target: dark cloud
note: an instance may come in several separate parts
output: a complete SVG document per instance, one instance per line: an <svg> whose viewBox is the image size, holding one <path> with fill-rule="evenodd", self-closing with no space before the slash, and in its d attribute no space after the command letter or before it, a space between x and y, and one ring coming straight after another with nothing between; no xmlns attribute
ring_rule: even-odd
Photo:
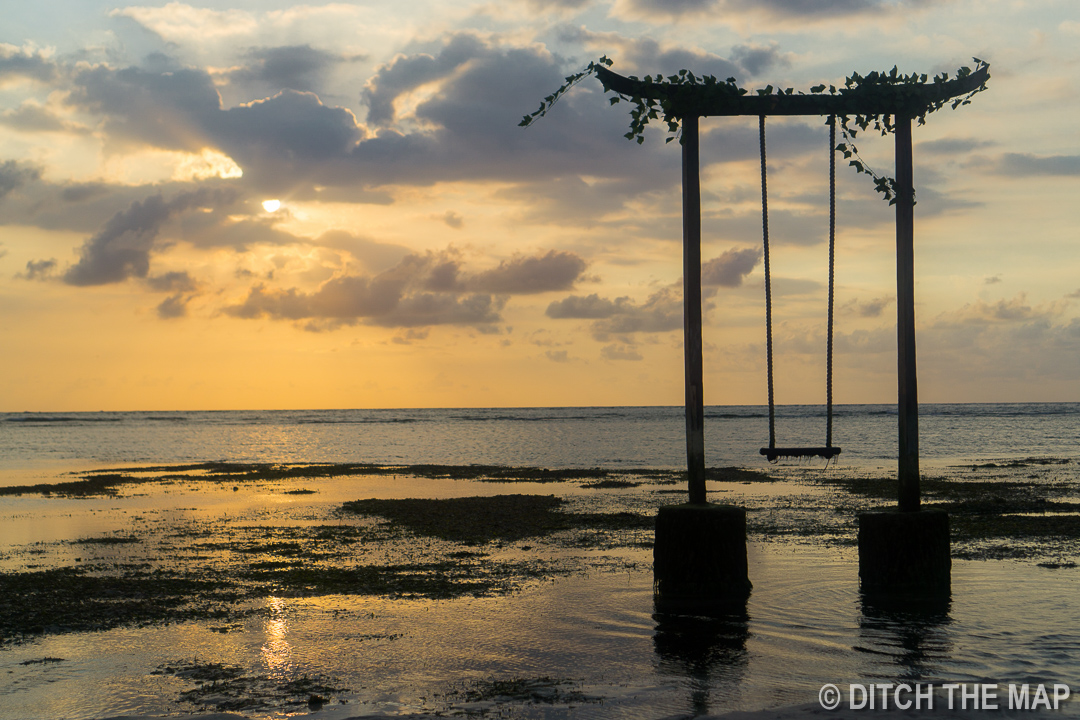
<svg viewBox="0 0 1080 720"><path fill-rule="evenodd" d="M188 69L154 72L135 67L118 69L101 65L83 68L76 73L67 102L81 109L106 117L105 128L111 139L139 142L167 149L197 151L206 146L213 146L213 128L221 113L221 99L209 73L201 70ZM249 130L257 135L258 127Z"/></svg>
<svg viewBox="0 0 1080 720"><path fill-rule="evenodd" d="M3 112L0 116L0 123L21 132L29 133L52 132L79 133L85 133L89 130L82 126L63 120L48 109L34 102L27 102L17 108Z"/></svg>
<svg viewBox="0 0 1080 720"><path fill-rule="evenodd" d="M57 267L57 262L54 258L49 260L28 261L26 265L26 271L23 273L19 273L16 277L32 280L43 280L51 277L54 273Z"/></svg>
<svg viewBox="0 0 1080 720"><path fill-rule="evenodd" d="M996 170L999 174L1017 177L1042 176L1080 176L1080 155L1037 156L1032 154L1022 153L1006 153L1002 157Z"/></svg>
<svg viewBox="0 0 1080 720"><path fill-rule="evenodd" d="M869 318L882 316L886 307L893 302L893 298L889 297L879 297L868 301L852 300L844 305L845 310L863 317Z"/></svg>
<svg viewBox="0 0 1080 720"><path fill-rule="evenodd" d="M593 319L591 330L594 337L601 341L608 341L614 336L626 337L639 332L652 333L672 331L683 328L683 315L682 294L678 287L670 286L653 293L644 303L638 304L627 297L620 297L613 301L602 298L594 294L589 296L570 296L562 300L551 303L546 310L547 316L556 319Z"/></svg>
<svg viewBox="0 0 1080 720"><path fill-rule="evenodd" d="M231 202L235 198L231 192L201 189L179 195L167 201L159 194L133 203L129 208L116 214L106 222L105 226L83 244L79 261L65 272L63 279L68 284L80 286L97 285L120 282L130 277L148 277L150 256L163 225L174 216L195 207L213 207Z"/></svg>
<svg viewBox="0 0 1080 720"><path fill-rule="evenodd" d="M776 68L787 68L791 64L788 56L780 52L777 44L774 43L768 46L744 45L735 46L732 50L732 60L744 69L748 75L754 77L762 75L766 71Z"/></svg>
<svg viewBox="0 0 1080 720"><path fill-rule="evenodd" d="M595 293L588 296L579 296L571 295L561 300L550 303L546 311L547 316L554 319L596 319L612 317L618 310L620 305L629 302L629 298L623 298L613 301L600 297Z"/></svg>
<svg viewBox="0 0 1080 720"><path fill-rule="evenodd" d="M373 130L360 124L349 109L325 104L316 94L287 89L272 96L226 108L209 71L152 62L145 67L80 66L73 74L66 102L78 110L99 116L107 143L144 145L194 153L213 148L233 159L245 173L239 184L270 196L332 199L349 187L346 198L386 202L386 195L370 194L372 189L398 184L424 185L457 180L490 180L537 183L545 179L586 173L595 178L650 177L653 168L670 165L678 156L660 145L632 146L623 138L628 120L624 108L612 109L600 97L600 86L592 80L569 94L546 120L527 130L517 126L523 114L535 108L541 96L560 85L571 66L537 45L521 48L499 46L494 40L465 32L447 35L436 52L402 55L377 71L363 92ZM397 118L393 108L398 97L426 83L429 87L413 118ZM674 67L682 64L682 56L653 49ZM723 61L723 66L705 69L722 73L733 66ZM327 59L308 57L315 66Z"/></svg>
<svg viewBox="0 0 1080 720"><path fill-rule="evenodd" d="M161 275L153 276L148 276L146 279L147 284L152 290L160 292L171 292L176 293L193 291L197 289L198 285L194 279L185 271L172 271Z"/></svg>
<svg viewBox="0 0 1080 720"><path fill-rule="evenodd" d="M186 297L180 294L176 294L168 297L159 304L156 309L159 318L164 319L175 319L187 316L187 304L192 299L190 296Z"/></svg>
<svg viewBox="0 0 1080 720"><path fill-rule="evenodd" d="M752 12L763 12L776 19L811 19L843 16L886 8L893 4L879 0L772 0L625 0L623 7L632 14L658 18L690 18L704 16L720 18L732 13Z"/></svg>
<svg viewBox="0 0 1080 720"><path fill-rule="evenodd" d="M275 91L287 89L302 91L317 91L325 74L335 65L343 60L339 57L314 48L308 45L262 48L252 48L245 53L246 67L228 73L230 80L236 82L256 82L270 87Z"/></svg>
<svg viewBox="0 0 1080 720"><path fill-rule="evenodd" d="M563 289L582 273L585 262L571 253L553 251L533 257L516 257L490 270L474 273L466 271L457 252L447 251L422 255L408 255L393 267L373 275L347 275L330 279L314 292L308 293L292 288L283 290L254 286L243 303L223 309L227 314L241 318L267 317L293 321L313 320L312 329L324 329L361 322L388 327L419 327L448 324L481 327L499 322L507 296Z"/></svg>
<svg viewBox="0 0 1080 720"><path fill-rule="evenodd" d="M525 4L531 9L536 12L557 11L570 11L583 9L591 4L592 0L525 0Z"/></svg>
<svg viewBox="0 0 1080 720"><path fill-rule="evenodd" d="M894 4L885 0L830 0L826 3L819 0L728 0L723 4L732 9L770 10L775 16L799 18L831 17L848 15L861 12L884 9Z"/></svg>
<svg viewBox="0 0 1080 720"><path fill-rule="evenodd" d="M988 302L981 299L965 305L957 311L939 316L934 325L974 325L1025 322L1035 320L1045 320L1055 314L1056 310L1053 306L1044 306L1034 307L1028 302L1025 294L1022 293L1010 299L1002 299L995 302Z"/></svg>
<svg viewBox="0 0 1080 720"><path fill-rule="evenodd" d="M463 217L455 211L447 211L440 219L448 226L454 229L460 229L463 227L464 221Z"/></svg>
<svg viewBox="0 0 1080 720"><path fill-rule="evenodd" d="M464 33L452 36L438 55L423 53L410 56L400 55L389 63L380 67L364 88L362 96L369 109L368 122L377 125L386 125L395 119L393 101L401 95L429 82L447 77L464 63L476 58L489 55L493 52L476 36Z"/></svg>
<svg viewBox="0 0 1080 720"><path fill-rule="evenodd" d="M266 188L281 187L285 179L292 181L310 179L310 184L332 180L335 170L325 164L344 159L364 134L347 109L326 106L312 93L285 90L269 98L225 109L210 74L202 70L184 69L157 73L133 67L118 70L98 65L78 72L68 102L82 109L105 116L105 129L112 140L143 143L162 148L197 152L208 147L217 148L240 164L252 185ZM311 178L321 168L322 177Z"/></svg>
<svg viewBox="0 0 1080 720"><path fill-rule="evenodd" d="M545 353L545 357L553 362L561 363L565 363L569 362L568 350L547 350Z"/></svg>
<svg viewBox="0 0 1080 720"><path fill-rule="evenodd" d="M717 258L705 262L701 268L701 284L707 286L739 287L746 276L755 268L762 258L763 252L761 248L744 248L740 249L730 249Z"/></svg>
<svg viewBox="0 0 1080 720"><path fill-rule="evenodd" d="M517 256L509 260L501 262L497 267L477 274L468 282L468 286L477 290L499 294L531 294L570 289L583 273L587 263L579 256L569 252L552 250L541 256Z"/></svg>
<svg viewBox="0 0 1080 720"><path fill-rule="evenodd" d="M741 78L743 70L738 64L715 54L678 48L663 49L656 41L649 39L639 39L626 49L627 59L644 74L653 74L658 72L664 75L676 74L683 69L688 69L700 76L711 75L723 80L732 77Z"/></svg>
<svg viewBox="0 0 1080 720"><path fill-rule="evenodd" d="M10 160L0 163L0 201L15 190L28 183L39 179L41 175L40 169L23 165L16 161Z"/></svg>
<svg viewBox="0 0 1080 720"><path fill-rule="evenodd" d="M90 182L73 184L63 187L59 196L65 201L70 202L82 202L94 198L109 194L112 190L107 184L98 182Z"/></svg>
<svg viewBox="0 0 1080 720"><path fill-rule="evenodd" d="M50 59L37 50L13 47L9 45L0 44L0 84L9 79L23 78L46 83L56 78L59 73L56 64Z"/></svg>

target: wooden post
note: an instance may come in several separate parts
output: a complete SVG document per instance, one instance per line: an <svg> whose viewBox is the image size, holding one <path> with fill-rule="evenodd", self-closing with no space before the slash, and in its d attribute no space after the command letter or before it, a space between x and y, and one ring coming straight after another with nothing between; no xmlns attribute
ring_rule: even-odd
<svg viewBox="0 0 1080 720"><path fill-rule="evenodd" d="M703 429L704 421L703 398L701 280L701 235L698 115L689 115L683 118L682 131L683 245L684 267L684 346L686 435L689 500L692 504L706 504L705 466Z"/></svg>
<svg viewBox="0 0 1080 720"><path fill-rule="evenodd" d="M896 214L897 279L898 385L898 401L899 447L898 462L899 510L906 512L916 511L920 509L917 376L916 367L913 226L913 209L914 203L911 117L895 116Z"/></svg>

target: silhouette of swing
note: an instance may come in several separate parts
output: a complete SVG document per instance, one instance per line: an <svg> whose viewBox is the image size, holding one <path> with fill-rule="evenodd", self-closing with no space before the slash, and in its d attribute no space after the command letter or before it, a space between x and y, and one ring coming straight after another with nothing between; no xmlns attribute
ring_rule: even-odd
<svg viewBox="0 0 1080 720"><path fill-rule="evenodd" d="M767 365L769 416L769 446L758 451L770 462L775 462L782 458L797 458L820 457L829 460L841 454L841 448L832 446L832 378L835 242L835 116L829 116L830 140L830 179L829 276L828 295L826 399L827 412L825 445L821 447L776 447L774 389L771 281L768 219L765 126L765 115L759 115L764 261L766 303Z"/></svg>

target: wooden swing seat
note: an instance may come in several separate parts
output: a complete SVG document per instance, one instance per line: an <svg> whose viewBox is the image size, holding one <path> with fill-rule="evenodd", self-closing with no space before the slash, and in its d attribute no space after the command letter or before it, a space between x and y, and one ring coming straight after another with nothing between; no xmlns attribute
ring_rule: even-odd
<svg viewBox="0 0 1080 720"><path fill-rule="evenodd" d="M828 461L841 453L841 447L828 447L775 448L762 448L758 451L770 462L774 462L781 458L822 457Z"/></svg>

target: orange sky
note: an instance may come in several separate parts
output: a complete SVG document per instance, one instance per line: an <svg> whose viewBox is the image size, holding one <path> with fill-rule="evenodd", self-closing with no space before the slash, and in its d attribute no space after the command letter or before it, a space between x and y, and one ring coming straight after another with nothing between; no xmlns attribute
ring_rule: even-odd
<svg viewBox="0 0 1080 720"><path fill-rule="evenodd" d="M657 127L641 146L626 140L628 105L610 106L597 81L588 78L531 129L516 124L566 77L605 53L625 75L693 69L756 88L769 84L801 90L897 64L902 72L950 73L976 56L991 62L990 88L961 109L937 112L915 131L917 305L920 397L924 402L1080 401L1080 206L1075 201L1080 175L1080 26L1071 3L855 1L832 13L829 4L696 0L675 5L658 0L395 3L175 2L133 6L49 0L8 10L0 42L0 411L682 404L680 154ZM705 388L707 404L764 403L764 314L756 122L736 117L702 121L703 258L714 282L706 285ZM770 199L779 403L823 401L826 250L828 131L816 117L769 120ZM841 166L838 181L836 402L893 402L896 392L893 214L868 180ZM892 173L892 140L867 133L859 136L862 155L880 172Z"/></svg>

